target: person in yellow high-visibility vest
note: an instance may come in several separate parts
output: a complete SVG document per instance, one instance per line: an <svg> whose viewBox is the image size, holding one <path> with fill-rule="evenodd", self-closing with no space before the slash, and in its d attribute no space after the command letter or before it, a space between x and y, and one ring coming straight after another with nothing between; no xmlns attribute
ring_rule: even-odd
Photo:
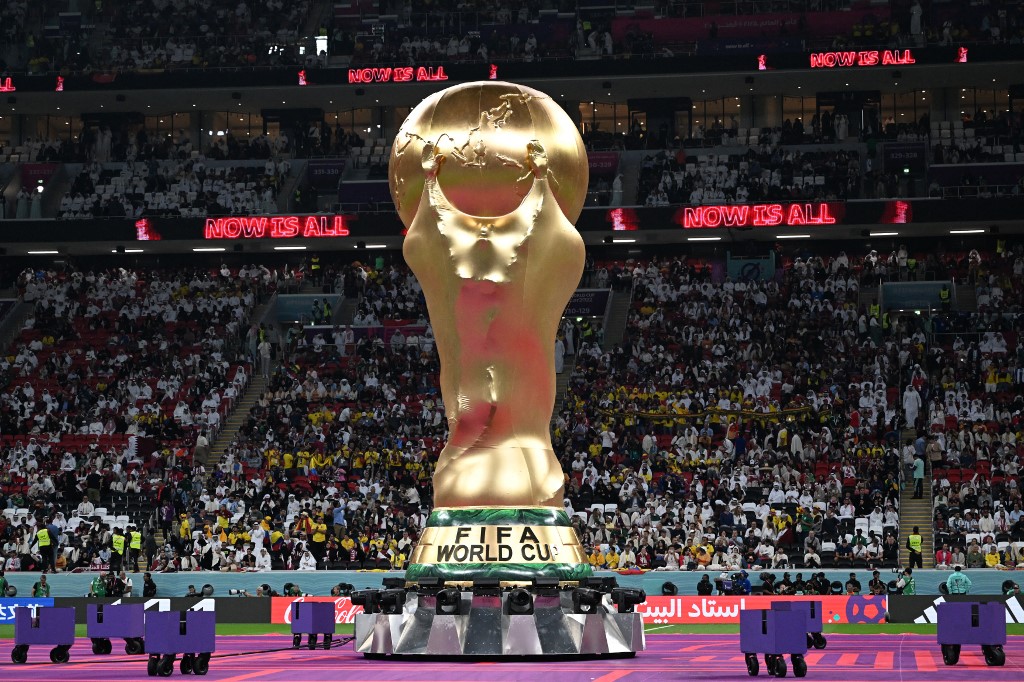
<svg viewBox="0 0 1024 682"><path fill-rule="evenodd" d="M951 308L951 291L947 283L943 285L939 293L941 307L943 312L949 312Z"/></svg>
<svg viewBox="0 0 1024 682"><path fill-rule="evenodd" d="M48 569L53 569L53 539L47 526L42 526L38 531L36 535L36 540L41 558L40 567L41 572L45 573Z"/></svg>
<svg viewBox="0 0 1024 682"><path fill-rule="evenodd" d="M138 571L138 561L142 547L142 535L136 527L130 526L128 530L129 536L128 562L130 569L133 573Z"/></svg>
<svg viewBox="0 0 1024 682"><path fill-rule="evenodd" d="M120 571L123 564L124 555L126 547L125 538L120 528L114 528L111 539L111 543L112 549L110 570L116 572Z"/></svg>
<svg viewBox="0 0 1024 682"><path fill-rule="evenodd" d="M311 271L311 276L314 286L320 286L321 270L320 257L314 254L311 259L310 269Z"/></svg>

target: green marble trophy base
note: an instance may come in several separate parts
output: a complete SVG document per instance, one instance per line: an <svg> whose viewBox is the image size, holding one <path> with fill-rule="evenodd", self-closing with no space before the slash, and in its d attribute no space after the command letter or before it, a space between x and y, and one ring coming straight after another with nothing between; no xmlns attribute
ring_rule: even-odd
<svg viewBox="0 0 1024 682"><path fill-rule="evenodd" d="M592 569L564 510L554 507L512 508L438 508L432 512L406 572L406 582L415 583L424 578L437 578L444 582L472 582L477 579L494 579L511 582L528 582L535 578L552 578L562 581L578 581L592 576Z"/></svg>

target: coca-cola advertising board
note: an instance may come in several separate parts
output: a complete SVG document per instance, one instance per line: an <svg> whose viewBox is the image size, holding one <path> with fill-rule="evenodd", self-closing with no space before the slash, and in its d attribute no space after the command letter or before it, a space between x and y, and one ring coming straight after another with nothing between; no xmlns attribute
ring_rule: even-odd
<svg viewBox="0 0 1024 682"><path fill-rule="evenodd" d="M291 604L298 602L335 602L335 608L336 624L350 624L354 622L355 614L363 612L363 607L353 604L349 597L330 597L310 596L308 597L272 597L271 602L271 624L290 624L292 611Z"/></svg>
<svg viewBox="0 0 1024 682"><path fill-rule="evenodd" d="M821 601L823 623L883 623L886 611L886 596L863 595L843 596L649 596L645 603L637 607L637 612L642 615L646 624L685 624L740 623L739 613L743 610L771 608L772 602L785 601Z"/></svg>

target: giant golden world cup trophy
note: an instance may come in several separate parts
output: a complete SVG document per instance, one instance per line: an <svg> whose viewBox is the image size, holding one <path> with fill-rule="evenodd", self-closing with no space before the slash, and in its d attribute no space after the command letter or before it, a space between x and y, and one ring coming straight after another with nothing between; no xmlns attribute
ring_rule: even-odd
<svg viewBox="0 0 1024 682"><path fill-rule="evenodd" d="M430 577L446 580L557 578L570 581L591 575L590 567L563 506L564 475L551 445L550 424L555 398L554 343L561 315L580 279L584 262L584 244L574 225L584 204L588 181L587 153L572 120L553 100L538 91L509 83L486 81L455 86L427 98L414 109L399 130L390 158L389 181L396 207L407 229L403 255L422 285L440 357L440 380L450 434L434 473L434 510L411 558L407 581Z"/></svg>

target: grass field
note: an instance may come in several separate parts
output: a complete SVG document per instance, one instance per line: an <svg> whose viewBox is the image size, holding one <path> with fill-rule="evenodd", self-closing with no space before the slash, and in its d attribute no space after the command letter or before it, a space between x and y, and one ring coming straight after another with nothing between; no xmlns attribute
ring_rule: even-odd
<svg viewBox="0 0 1024 682"><path fill-rule="evenodd" d="M936 625L900 624L841 624L824 626L824 632L829 633L864 634L936 634ZM738 633L740 627L735 624L712 624L708 625L646 625L646 631L651 634L725 634ZM254 624L218 624L217 629L218 635L239 635L290 634L290 625ZM0 629L0 639L9 639L14 637L14 625L2 625ZM1018 624L1007 625L1007 632L1011 635L1024 635L1024 625ZM352 625L340 624L337 629L338 635L352 634ZM80 624L76 629L76 637L86 637L86 627Z"/></svg>

